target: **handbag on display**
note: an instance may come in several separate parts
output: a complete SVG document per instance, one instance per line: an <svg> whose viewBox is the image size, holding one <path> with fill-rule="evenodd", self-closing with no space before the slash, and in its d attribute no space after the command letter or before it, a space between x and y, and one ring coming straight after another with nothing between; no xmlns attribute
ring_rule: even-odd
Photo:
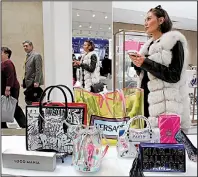
<svg viewBox="0 0 198 177"><path fill-rule="evenodd" d="M47 87L41 95L40 102L30 106L26 106L26 116L27 120L26 131L26 149L33 151L41 151L63 153L72 154L73 150L72 138L68 135L68 129L69 125L76 125L86 123L87 109L86 104L80 103L74 103L74 99L71 91L68 87L61 85L53 86ZM64 97L65 101L64 103L50 102L43 103L44 98L48 90L48 99L49 99L52 89L56 89L55 88L59 89L62 93ZM68 103L66 94L62 87L66 88L71 94L72 99L72 103Z"/></svg>
<svg viewBox="0 0 198 177"><path fill-rule="evenodd" d="M139 150L140 157L139 158L141 159L141 163L139 168L141 167L143 172L177 172L181 173L182 172L186 172L186 154L185 149L183 144L169 144L161 143L163 144L157 143L158 144L152 143L140 143Z"/></svg>
<svg viewBox="0 0 198 177"><path fill-rule="evenodd" d="M13 122L14 120L14 116L16 107L17 101L16 99L10 96L7 97L7 96L2 95L1 98L1 122Z"/></svg>
<svg viewBox="0 0 198 177"><path fill-rule="evenodd" d="M140 142L149 143L159 143L160 141L160 133L158 128L156 128L152 129L149 121L146 117L139 115L140 116L136 116L128 121L127 125L126 125L123 127L119 128L118 132L118 136L117 151L119 156L122 157L136 157L138 149ZM135 129L130 127L131 123L138 119L144 119L142 120L146 121L147 127L142 129Z"/></svg>
<svg viewBox="0 0 198 177"><path fill-rule="evenodd" d="M99 171L103 157L104 157L109 147L107 144L103 151L102 144L102 137L104 137L104 136L101 130L96 127L92 126L78 126L76 129L76 135L73 141L73 146L74 144L73 151L73 156L72 158L73 164L76 170L83 172L94 172Z"/></svg>
<svg viewBox="0 0 198 177"><path fill-rule="evenodd" d="M80 102L87 103L88 111L88 121L87 121L90 126L96 126L102 129L104 134L108 140L110 145L117 145L117 141L118 127L126 125L129 119L137 115L142 115L144 110L143 100L144 100L143 90L136 88L129 88L106 93L102 94L94 93L83 90L84 89L74 88L75 102ZM132 128L140 128L140 129L144 127L144 120L139 119L132 122ZM104 142L105 145L105 141Z"/></svg>
<svg viewBox="0 0 198 177"><path fill-rule="evenodd" d="M169 115L163 114L165 115L160 115L158 118L158 126L160 130L160 143L177 143L176 139L175 138L176 133L180 130L180 116L172 114L173 115Z"/></svg>

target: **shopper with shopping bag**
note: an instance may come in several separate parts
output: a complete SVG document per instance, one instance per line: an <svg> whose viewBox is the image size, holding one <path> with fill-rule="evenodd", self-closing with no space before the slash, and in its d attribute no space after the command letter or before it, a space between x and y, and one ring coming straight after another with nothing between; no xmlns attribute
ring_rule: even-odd
<svg viewBox="0 0 198 177"><path fill-rule="evenodd" d="M1 89L2 111L1 128L8 128L7 123L8 122L13 122L15 118L18 124L21 128L25 128L25 116L22 109L21 108L18 104L18 101L20 89L20 85L17 78L17 74L13 63L10 58L11 58L12 52L8 47L1 47Z"/></svg>

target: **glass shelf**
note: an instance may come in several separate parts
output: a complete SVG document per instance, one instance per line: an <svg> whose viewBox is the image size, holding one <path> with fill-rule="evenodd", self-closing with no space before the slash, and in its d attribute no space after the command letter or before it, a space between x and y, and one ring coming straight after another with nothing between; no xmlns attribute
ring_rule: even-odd
<svg viewBox="0 0 198 177"><path fill-rule="evenodd" d="M143 44L148 40L148 36L143 32L139 31L132 31L120 30L119 32L114 34L114 51L113 66L114 74L113 83L113 87L116 91L116 89L121 89L129 87L136 87L137 83L137 78L136 73L133 67L131 67L131 60L128 55L127 53L129 50L132 51L136 51L138 52Z"/></svg>

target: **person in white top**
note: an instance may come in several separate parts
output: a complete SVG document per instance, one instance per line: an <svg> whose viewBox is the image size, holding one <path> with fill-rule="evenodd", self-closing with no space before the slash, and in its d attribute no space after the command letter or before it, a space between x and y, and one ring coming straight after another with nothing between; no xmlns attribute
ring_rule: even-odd
<svg viewBox="0 0 198 177"><path fill-rule="evenodd" d="M99 83L100 75L99 57L98 56L96 52L94 52L95 46L93 42L89 40L88 40L84 42L83 48L85 52L80 61L75 60L73 61L73 65L78 67L80 70L80 72L77 72L77 77L80 82L81 82L82 88L83 88L88 91L92 91L91 88L92 85Z"/></svg>

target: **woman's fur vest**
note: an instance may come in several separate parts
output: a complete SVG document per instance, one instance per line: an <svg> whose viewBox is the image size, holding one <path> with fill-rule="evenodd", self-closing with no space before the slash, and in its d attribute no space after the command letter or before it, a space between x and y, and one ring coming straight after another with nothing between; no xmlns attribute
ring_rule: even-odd
<svg viewBox="0 0 198 177"><path fill-rule="evenodd" d="M159 42L154 42L150 47L148 52L149 46L153 40L152 38L147 41L144 45L140 51L140 54L145 55L149 55L149 59L168 67L171 62L172 58L172 54L171 50L178 41L182 43L184 51L184 63L180 79L180 81L176 83L168 83L162 80L157 78L148 72L149 81L148 84L148 88L150 92L148 96L149 112L151 124L155 127L157 126L157 117L161 114L165 113L166 114L177 114L181 116L181 128L190 128L190 105L188 93L187 78L186 71L188 62L188 55L187 42L185 37L180 32L176 31L171 31L162 35ZM140 73L138 86L141 86L141 81L143 77L143 72Z"/></svg>

